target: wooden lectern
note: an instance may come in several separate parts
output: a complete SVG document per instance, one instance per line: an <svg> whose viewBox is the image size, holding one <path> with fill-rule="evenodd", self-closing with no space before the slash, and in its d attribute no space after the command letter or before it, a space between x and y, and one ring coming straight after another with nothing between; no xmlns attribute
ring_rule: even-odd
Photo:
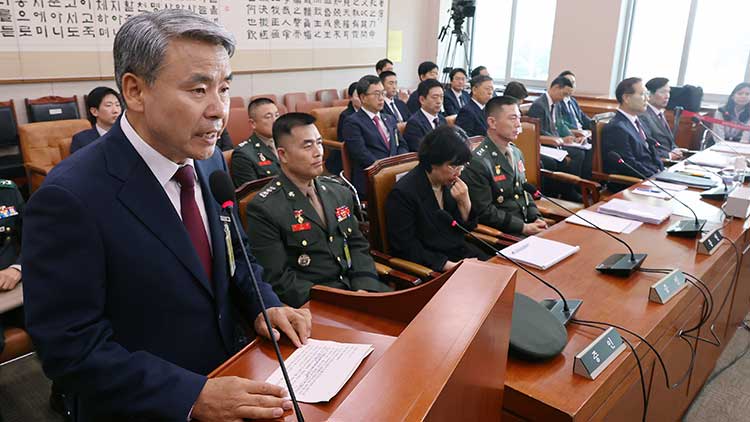
<svg viewBox="0 0 750 422"><path fill-rule="evenodd" d="M375 349L363 362L340 392L328 403L311 404L299 403L306 421L413 421L500 420L516 276L513 268L475 261L465 261L454 270L420 286L396 292L375 294L344 291L321 287L314 287L309 307L313 317L313 338L334 341L372 344ZM263 339L256 339L209 375L213 377L234 375L264 381L278 366L271 343ZM282 355L288 357L294 350L289 342L281 342ZM292 422L297 418L289 411L282 419Z"/></svg>

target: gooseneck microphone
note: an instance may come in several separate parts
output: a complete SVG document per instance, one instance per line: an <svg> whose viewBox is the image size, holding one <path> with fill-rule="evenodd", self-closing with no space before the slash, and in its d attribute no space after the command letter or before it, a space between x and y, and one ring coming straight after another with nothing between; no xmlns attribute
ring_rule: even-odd
<svg viewBox="0 0 750 422"><path fill-rule="evenodd" d="M670 197L687 208L694 215L694 220L680 220L667 229L667 234L683 237L698 237L701 233L706 221L698 218L694 210L686 204L677 198L667 190L662 187L653 180L651 180L651 184L668 195ZM619 164L623 165L635 173L640 177L645 180L649 178L623 160L621 156L616 151L610 151L608 155L610 159L614 160Z"/></svg>
<svg viewBox="0 0 750 422"><path fill-rule="evenodd" d="M598 226L584 217L562 205L562 204L544 195L532 184L525 182L523 185L523 189L534 197L540 196L545 198L553 204L575 216L622 244L628 249L629 254L613 254L596 266L596 270L603 273L623 277L627 277L635 271L639 269L646 258L648 254L635 254L630 246L623 240Z"/></svg>
<svg viewBox="0 0 750 422"><path fill-rule="evenodd" d="M232 211L235 201L234 186L228 174L221 170L216 170L209 176L209 185L214 198L221 206L226 213L233 227L242 251L243 257L248 269L254 290L261 307L261 311L272 343L289 393L291 398L296 416L298 422L305 422L297 400L282 357L278 344L273 333L273 328L255 277L244 242L241 241L242 237L236 221L232 216Z"/></svg>
<svg viewBox="0 0 750 422"><path fill-rule="evenodd" d="M737 186L733 183L730 187L726 182L722 176L718 173L704 166L694 162L689 159L686 159L685 162L692 165L696 166L703 170L716 176L722 181L723 186L718 186L705 191L701 192L701 197L708 199L717 200L726 200L728 196Z"/></svg>
<svg viewBox="0 0 750 422"><path fill-rule="evenodd" d="M731 142L718 135L716 132L709 127L697 116L693 116L691 119L692 122L701 126L705 130L715 137L715 139L735 153L739 156L743 156L743 154L738 151L732 146L731 147ZM725 116L726 118L726 111Z"/></svg>
<svg viewBox="0 0 750 422"><path fill-rule="evenodd" d="M510 349L513 354L520 359L531 361L545 360L558 355L564 348L567 343L567 332L564 325L574 317L582 303L581 299L566 299L560 290L526 268L520 263L504 254L493 246L476 236L469 230L460 224L446 210L440 210L437 215L447 225L459 229L494 252L496 256L502 257L549 288L556 292L561 299L546 299L540 303L529 297L519 293L515 293L510 341Z"/></svg>

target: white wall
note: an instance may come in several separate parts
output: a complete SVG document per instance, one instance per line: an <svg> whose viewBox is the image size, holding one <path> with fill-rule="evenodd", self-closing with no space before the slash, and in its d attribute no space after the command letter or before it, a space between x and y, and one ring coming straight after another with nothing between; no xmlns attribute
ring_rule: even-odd
<svg viewBox="0 0 750 422"><path fill-rule="evenodd" d="M434 60L437 53L435 40L438 30L438 12L440 0L390 0L389 17L389 30L403 30L403 61L395 63L395 70L399 74L400 84L405 87L412 88L417 84L417 67L420 62L426 60ZM243 96L247 100L251 95L272 93L279 95L289 92L307 92L312 101L314 91L321 89L334 88L341 90L364 75L375 73L374 63L369 67L331 70L261 73L236 75L231 90L233 96ZM24 98L35 98L48 95L67 96L78 95L80 112L84 113L83 96L96 86L105 85L115 87L114 80L107 81L95 80L95 81L11 84L0 84L0 101L14 99L19 125L27 122L26 113L24 109Z"/></svg>
<svg viewBox="0 0 750 422"><path fill-rule="evenodd" d="M625 12L625 0L558 0L556 11L554 35L552 42L549 72L549 82L562 71L566 69L572 70L576 74L577 94L609 96L613 82L616 77L616 69L620 56L621 41L619 35L623 31L619 31Z"/></svg>

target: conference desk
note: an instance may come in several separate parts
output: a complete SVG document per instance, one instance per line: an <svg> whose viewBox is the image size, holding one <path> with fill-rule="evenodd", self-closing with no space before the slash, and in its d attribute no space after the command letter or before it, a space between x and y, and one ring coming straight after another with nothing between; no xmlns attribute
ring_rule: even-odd
<svg viewBox="0 0 750 422"><path fill-rule="evenodd" d="M647 419L655 421L678 420L704 384L721 352L750 308L749 259L745 256L748 250L748 221L730 220L722 231L725 237L737 243L743 257L740 263L741 272L738 284L732 285L733 273L736 267L734 248L726 241L712 256L696 255L696 240L667 236L666 229L672 222L686 217L673 215L661 225L645 224L630 234L620 236L638 253L648 253L643 268L676 268L701 278L711 290L715 304L709 322L715 320L715 331L722 344L718 347L678 336L679 330L691 327L699 321L703 299L696 288L688 286L665 304L649 302L649 287L664 275L638 272L625 279L597 273L595 266L611 254L628 252L623 245L594 229L566 223L557 224L545 232L542 237L580 246L580 251L547 271L533 271L558 287L566 297L584 299L576 318L620 325L641 335L654 345L664 359L671 383L675 383L690 369L691 348L695 348L695 362L686 381L676 388L667 389L661 367L655 364L655 355L645 344L625 333L620 333L632 341L644 364L644 375L650 398ZM583 421L592 420L625 421L639 420L643 407L640 378L632 353L627 349L594 381L573 373L574 357L601 334L600 330L571 323L568 327L569 342L560 356L542 363L530 363L511 358L507 367L503 408L503 420ZM677 196L696 209L699 218L709 219L707 228L721 226L722 214L715 202L700 201L699 191L685 190ZM538 300L555 297L555 293L523 272L518 272L517 291ZM665 200L633 194L629 189L613 197L656 205L665 204ZM698 334L703 338L712 338L705 325ZM667 202L674 209L679 206L672 200Z"/></svg>
<svg viewBox="0 0 750 422"><path fill-rule="evenodd" d="M515 269L477 261L465 261L454 270L414 288L390 293L373 294L344 291L316 286L307 305L313 317L313 338L334 341L372 344L375 350L367 357L338 394L328 403L311 404L299 403L306 421L418 421L499 420L501 416L504 374L506 366L515 283ZM265 339L257 339L209 375L211 377L235 375L264 381L278 367L272 345ZM281 341L281 354L286 358L294 351L290 343ZM282 418L289 422L297 420L290 411Z"/></svg>

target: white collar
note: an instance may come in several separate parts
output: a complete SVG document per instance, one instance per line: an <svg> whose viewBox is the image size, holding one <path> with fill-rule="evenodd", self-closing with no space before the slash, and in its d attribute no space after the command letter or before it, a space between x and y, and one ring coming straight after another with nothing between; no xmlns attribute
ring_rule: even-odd
<svg viewBox="0 0 750 422"><path fill-rule="evenodd" d="M663 113L663 111L658 109L649 103L646 105L658 116Z"/></svg>
<svg viewBox="0 0 750 422"><path fill-rule="evenodd" d="M95 128L100 136L102 136L107 133L107 130L103 128L97 124L95 124Z"/></svg>
<svg viewBox="0 0 750 422"><path fill-rule="evenodd" d="M127 114L125 112L123 116L120 120L121 128L124 134L136 151L145 162L161 186L165 187L180 167L184 165L190 165L194 167L194 160L190 157L181 165L174 162L164 156L147 143L141 137L130 124L127 118Z"/></svg>
<svg viewBox="0 0 750 422"><path fill-rule="evenodd" d="M389 98L384 96L384 100L389 106L395 102L395 95L393 98Z"/></svg>
<svg viewBox="0 0 750 422"><path fill-rule="evenodd" d="M373 120L376 115L378 117L381 122L382 120L382 119L379 112L377 113L373 113L368 110L364 107L361 107L361 111L362 110L367 114L371 121L372 120Z"/></svg>
<svg viewBox="0 0 750 422"><path fill-rule="evenodd" d="M567 103L565 104L570 104L571 100L572 97L568 96L563 98L563 102Z"/></svg>
<svg viewBox="0 0 750 422"><path fill-rule="evenodd" d="M482 110L484 110L485 105L483 105L477 101L473 97L471 98L474 103Z"/></svg>
<svg viewBox="0 0 750 422"><path fill-rule="evenodd" d="M463 92L463 90L458 91L454 90L451 86L451 91L455 94L456 98L460 98Z"/></svg>
<svg viewBox="0 0 750 422"><path fill-rule="evenodd" d="M430 123L431 123L435 120L433 119L438 119L438 117L437 115L433 115L429 113L422 108L420 108L420 110L427 118Z"/></svg>
<svg viewBox="0 0 750 422"><path fill-rule="evenodd" d="M548 92L545 91L545 96L547 97L548 105L548 109L551 110L552 110L552 105L553 107L554 102Z"/></svg>

